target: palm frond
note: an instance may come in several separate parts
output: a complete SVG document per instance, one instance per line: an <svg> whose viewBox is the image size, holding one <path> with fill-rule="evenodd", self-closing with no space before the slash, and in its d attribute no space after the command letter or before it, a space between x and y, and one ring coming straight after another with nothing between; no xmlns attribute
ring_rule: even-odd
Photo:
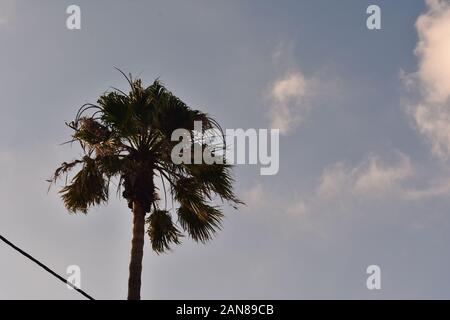
<svg viewBox="0 0 450 320"><path fill-rule="evenodd" d="M217 208L204 204L200 206L181 205L177 210L180 225L189 235L194 241L204 243L212 239L216 232L221 229L221 219L223 218L223 214Z"/></svg>
<svg viewBox="0 0 450 320"><path fill-rule="evenodd" d="M180 239L182 235L179 231L174 225L170 216L166 210L160 210L158 209L153 211L147 219L148 226L147 233L149 235L152 245L152 249L159 254L167 250L170 250L170 244L180 244Z"/></svg>
<svg viewBox="0 0 450 320"><path fill-rule="evenodd" d="M193 240L204 243L212 238L216 231L221 228L221 220L223 216L222 212L216 207L207 204L206 194L205 191L199 183L193 178L183 178L177 180L175 185L172 189L175 200L181 205L177 210L180 226L190 235Z"/></svg>
<svg viewBox="0 0 450 320"><path fill-rule="evenodd" d="M216 163L218 164L211 164L185 165L190 175L196 180L197 184L202 185L204 189L206 189L208 194L214 193L224 200L231 202L235 208L239 205L245 204L234 195L233 188L234 179L231 174L232 165L224 164Z"/></svg>
<svg viewBox="0 0 450 320"><path fill-rule="evenodd" d="M70 162L63 162L60 167L57 168L54 173L51 179L47 180L50 184L56 183L56 181L64 175L67 175L70 170L71 170L77 165L85 162L85 159L79 160L81 159L77 159Z"/></svg>
<svg viewBox="0 0 450 320"><path fill-rule="evenodd" d="M84 162L83 167L73 178L70 183L62 188L60 192L62 198L65 206L72 213L80 212L87 213L89 207L107 201L108 197L109 180L105 178L96 165L94 159L86 159Z"/></svg>

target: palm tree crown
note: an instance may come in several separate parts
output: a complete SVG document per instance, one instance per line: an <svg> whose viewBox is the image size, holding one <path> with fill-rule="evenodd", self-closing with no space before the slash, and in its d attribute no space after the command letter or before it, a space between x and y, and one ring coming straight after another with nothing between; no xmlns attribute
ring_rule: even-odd
<svg viewBox="0 0 450 320"><path fill-rule="evenodd" d="M160 253L170 248L171 244L179 244L184 230L194 241L203 242L209 240L219 228L223 214L219 206L214 205L215 195L235 207L242 202L235 197L232 186L231 166L225 162L210 164L174 164L171 160L171 150L177 142L171 140L172 131L181 128L193 132L195 120L202 123L202 130L215 129L221 130L217 122L201 111L191 109L156 80L149 87L144 87L141 80L133 80L130 74L127 78L131 88L128 94L118 89L106 93L99 98L97 104L87 104L80 108L74 121L66 124L74 131L71 142L79 142L83 151L83 158L68 162L64 162L56 171L51 181L55 182L59 177L68 175L76 166L81 168L60 191L61 196L67 209L73 213L79 212L86 213L91 206L108 202L110 181L118 177L119 185L130 209L136 204L142 207L145 214L149 213L146 219L147 231L154 251ZM155 179L160 179L163 187L159 190L155 184ZM173 208L167 209L167 199L172 200ZM201 143L204 149L206 143L192 139L192 144ZM177 221L172 220L172 213L176 213L178 217ZM164 196L165 206L160 205L162 196Z"/></svg>

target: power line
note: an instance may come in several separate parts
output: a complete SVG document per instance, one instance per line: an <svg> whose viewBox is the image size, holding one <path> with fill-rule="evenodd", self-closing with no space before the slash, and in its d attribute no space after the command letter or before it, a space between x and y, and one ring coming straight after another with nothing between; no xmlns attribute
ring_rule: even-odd
<svg viewBox="0 0 450 320"><path fill-rule="evenodd" d="M74 285L61 276L39 261L12 243L7 239L1 235L0 236L0 240L1 240L14 249L32 261L61 281L70 286L78 292L90 300L96 300L84 291Z"/></svg>

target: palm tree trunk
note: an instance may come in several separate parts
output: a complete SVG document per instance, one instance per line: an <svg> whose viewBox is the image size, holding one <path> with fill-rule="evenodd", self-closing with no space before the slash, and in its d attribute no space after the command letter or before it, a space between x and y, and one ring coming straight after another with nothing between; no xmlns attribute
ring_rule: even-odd
<svg viewBox="0 0 450 320"><path fill-rule="evenodd" d="M128 300L140 300L141 279L142 269L142 263L144 242L144 238L145 212L141 205L135 201L133 203L133 229L131 254L131 258L129 268L128 295Z"/></svg>

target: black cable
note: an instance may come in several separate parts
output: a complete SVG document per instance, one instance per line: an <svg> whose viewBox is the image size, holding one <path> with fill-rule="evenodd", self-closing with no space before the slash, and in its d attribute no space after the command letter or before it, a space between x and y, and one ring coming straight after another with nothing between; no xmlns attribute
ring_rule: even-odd
<svg viewBox="0 0 450 320"><path fill-rule="evenodd" d="M0 235L0 240L1 240L20 253L37 264L45 270L57 278L61 281L70 286L78 292L90 300L95 300L95 299L85 292L71 283L61 276L33 257L21 249L16 246L4 237Z"/></svg>

